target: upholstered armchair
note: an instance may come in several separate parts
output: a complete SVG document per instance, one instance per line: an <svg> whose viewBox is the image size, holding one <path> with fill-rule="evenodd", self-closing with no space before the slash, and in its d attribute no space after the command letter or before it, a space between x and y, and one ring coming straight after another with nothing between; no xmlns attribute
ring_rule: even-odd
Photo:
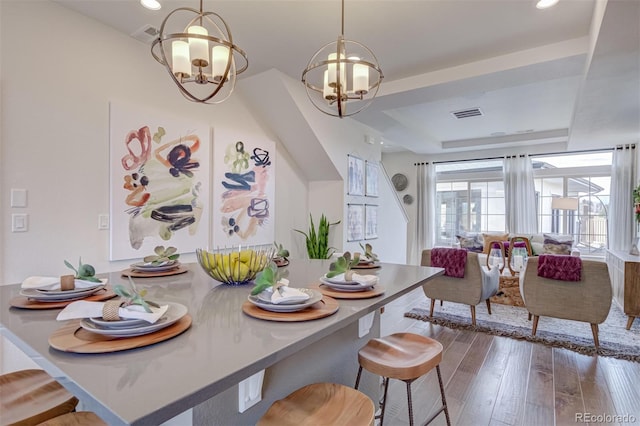
<svg viewBox="0 0 640 426"><path fill-rule="evenodd" d="M432 317L436 300L466 304L470 306L472 324L476 326L476 315L475 306L485 300L489 315L491 311L490 298L498 292L500 271L497 267L491 270L480 264L477 253L468 252L464 269L464 277L460 278L443 275L433 278L423 285L424 294L431 300L430 315ZM427 249L422 252L421 266L432 266L431 249Z"/></svg>
<svg viewBox="0 0 640 426"><path fill-rule="evenodd" d="M538 275L539 257L530 257L527 262L526 271L520 285L521 294L526 307L533 318L532 335L536 335L539 317L544 316L586 322L591 324L592 331L595 347L599 347L598 332L598 325L605 321L609 313L612 299L612 291L609 273L606 263L592 260L581 260L580 281L567 281L545 278Z"/></svg>

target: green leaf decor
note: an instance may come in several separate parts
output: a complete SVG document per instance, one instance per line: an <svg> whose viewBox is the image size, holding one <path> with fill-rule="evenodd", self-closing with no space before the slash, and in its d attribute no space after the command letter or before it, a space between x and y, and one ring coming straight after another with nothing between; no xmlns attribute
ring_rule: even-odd
<svg viewBox="0 0 640 426"><path fill-rule="evenodd" d="M330 226L341 223L338 221L330 224L329 222L324 214L322 214L319 222L317 232L311 213L310 215L310 225L308 233L296 229L294 230L306 236L306 242L307 252L310 259L326 259L330 258L335 249L328 246L328 238Z"/></svg>

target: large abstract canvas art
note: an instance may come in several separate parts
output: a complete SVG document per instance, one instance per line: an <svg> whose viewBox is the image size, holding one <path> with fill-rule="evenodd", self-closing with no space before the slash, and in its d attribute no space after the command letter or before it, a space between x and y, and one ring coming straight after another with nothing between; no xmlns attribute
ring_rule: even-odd
<svg viewBox="0 0 640 426"><path fill-rule="evenodd" d="M275 235L274 216L275 181L275 143L262 137L247 135L234 130L216 129L214 133L213 225L213 248L246 245L273 244Z"/></svg>
<svg viewBox="0 0 640 426"><path fill-rule="evenodd" d="M110 260L141 258L152 253L156 245L173 246L181 253L192 252L199 247L207 247L209 240L210 140L210 128L206 125L177 118L170 114L118 102L110 102L110 172L111 188L110 213L111 217Z"/></svg>

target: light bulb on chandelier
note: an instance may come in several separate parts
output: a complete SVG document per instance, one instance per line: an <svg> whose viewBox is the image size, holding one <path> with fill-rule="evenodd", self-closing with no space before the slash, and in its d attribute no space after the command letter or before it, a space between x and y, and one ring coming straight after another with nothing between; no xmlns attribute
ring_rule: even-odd
<svg viewBox="0 0 640 426"><path fill-rule="evenodd" d="M231 33L225 21L216 13L203 11L203 0L200 0L200 10L184 7L175 9L166 17L162 23L158 37L154 41L151 48L152 55L160 64L164 65L183 96L192 102L216 104L226 100L234 90L237 76L248 68L248 59L244 51L234 44Z"/></svg>
<svg viewBox="0 0 640 426"><path fill-rule="evenodd" d="M383 78L383 74L376 57L371 50L359 42L344 39L344 0L342 0L342 31L336 42L328 43L316 52L311 59L302 74L302 81L305 86L308 96L314 106L324 113L333 116L344 117L356 114L369 106L377 94ZM352 105L354 109L347 110L347 104Z"/></svg>

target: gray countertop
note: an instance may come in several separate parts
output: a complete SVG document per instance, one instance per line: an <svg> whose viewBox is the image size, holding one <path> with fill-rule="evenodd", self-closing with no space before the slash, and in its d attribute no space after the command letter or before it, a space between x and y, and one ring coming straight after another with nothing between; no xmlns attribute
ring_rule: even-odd
<svg viewBox="0 0 640 426"><path fill-rule="evenodd" d="M443 269L383 263L380 269L360 271L378 275L385 292L382 296L359 300L341 300L338 312L323 319L292 323L264 321L247 316L240 309L251 290L252 284L237 287L222 285L207 276L197 264L187 264L189 271L185 274L161 278L139 278L135 280L138 286L147 289L151 300L176 302L187 306L193 319L191 328L179 336L148 347L106 354L77 354L61 352L48 346L48 337L62 325L54 319L60 310L29 310L10 307L10 299L19 294L19 285L0 286L0 331L39 365L111 424L158 424L210 398L261 370L270 366L357 320L416 288L429 279L442 273ZM292 260L288 266L290 286L305 287L315 282L328 269L329 261ZM111 284L126 283L118 271L105 275Z"/></svg>

